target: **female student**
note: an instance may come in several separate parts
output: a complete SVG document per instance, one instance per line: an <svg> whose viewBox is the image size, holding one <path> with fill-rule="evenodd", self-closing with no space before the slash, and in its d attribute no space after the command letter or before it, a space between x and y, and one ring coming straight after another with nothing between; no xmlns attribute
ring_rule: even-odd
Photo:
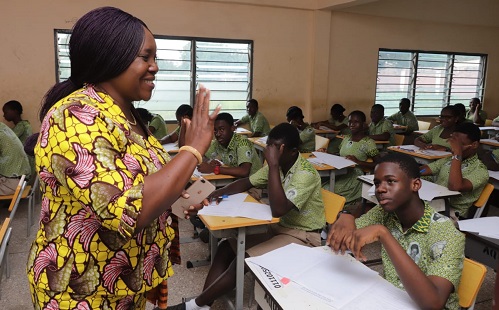
<svg viewBox="0 0 499 310"><path fill-rule="evenodd" d="M5 103L3 107L4 119L10 122L13 122L15 126L12 129L17 136L23 144L30 135L32 135L32 129L30 124L28 120L23 120L21 116L23 112L23 108L20 102L12 100Z"/></svg>
<svg viewBox="0 0 499 310"><path fill-rule="evenodd" d="M345 136L341 142L339 155L358 163L354 168L349 168L345 175L337 176L334 188L334 192L346 198L346 204L351 205L357 203L361 196L362 183L356 178L363 174L362 168L373 169L376 163L366 161L369 159L376 161L379 156L379 152L374 141L366 134L366 117L364 113L358 110L350 113L348 118L349 127L351 134Z"/></svg>
<svg viewBox="0 0 499 310"><path fill-rule="evenodd" d="M455 107L450 105L443 108L439 116L441 124L431 129L426 133L415 139L414 144L419 147L423 149L427 149L445 151L450 151L450 145L447 140L453 132L459 120L459 111Z"/></svg>
<svg viewBox="0 0 499 310"><path fill-rule="evenodd" d="M378 240L382 246L382 259L384 270L384 277L396 287L403 288L421 309L459 309L457 290L461 275L464 256L464 235L458 231L450 219L438 213L419 197L418 191L422 184L418 165L412 157L404 154L393 153L381 158L375 170L374 180L376 197L380 204L357 219L348 214L340 213L338 220L332 226L326 242L336 252L350 250L358 260L366 260L361 248Z"/></svg>
<svg viewBox="0 0 499 310"><path fill-rule="evenodd" d="M301 142L300 144L299 151L303 153L308 153L312 152L316 150L315 139L315 131L311 125L303 121L304 117L302 110L298 106L293 106L288 109L286 114L287 122L294 126L298 129Z"/></svg>

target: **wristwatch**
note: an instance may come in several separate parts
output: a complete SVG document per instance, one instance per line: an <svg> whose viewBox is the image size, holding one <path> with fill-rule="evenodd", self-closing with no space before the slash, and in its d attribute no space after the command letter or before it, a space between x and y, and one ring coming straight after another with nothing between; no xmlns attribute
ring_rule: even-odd
<svg viewBox="0 0 499 310"><path fill-rule="evenodd" d="M343 214L350 214L351 216L351 212L347 210L342 210L338 212L337 219Z"/></svg>
<svg viewBox="0 0 499 310"><path fill-rule="evenodd" d="M451 159L454 160L462 161L462 156L460 155L454 155L456 154L452 155Z"/></svg>

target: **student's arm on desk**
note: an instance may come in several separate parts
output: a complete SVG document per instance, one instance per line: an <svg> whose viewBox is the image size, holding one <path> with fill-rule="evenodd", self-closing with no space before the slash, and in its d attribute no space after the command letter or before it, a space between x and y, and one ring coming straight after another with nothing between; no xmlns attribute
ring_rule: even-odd
<svg viewBox="0 0 499 310"><path fill-rule="evenodd" d="M453 284L447 279L437 276L426 276L392 235L386 227L382 225L372 225L359 229L355 230L349 239L347 239L347 244L357 259L365 260L365 256L361 253L361 249L366 245L377 241L381 242L394 266L397 273L405 289L414 301L423 309L442 309L445 305L449 296L454 289Z"/></svg>
<svg viewBox="0 0 499 310"><path fill-rule="evenodd" d="M372 159L372 161L362 161L358 160L355 156L351 155L347 155L345 158L353 161L358 164L361 168L373 170L374 169L379 158L379 155L374 156Z"/></svg>
<svg viewBox="0 0 499 310"><path fill-rule="evenodd" d="M331 247L331 249L337 253L339 250L343 255L348 248L346 241L352 234L356 229L355 219L353 215L346 213L340 213L338 218L330 228L326 242L327 245Z"/></svg>
<svg viewBox="0 0 499 310"><path fill-rule="evenodd" d="M214 191L209 195L207 199L209 202L217 200L217 205L220 200L218 199L224 195L230 195L240 193L249 190L252 186L251 182L250 182L248 177L246 178L240 179L233 182L221 188Z"/></svg>
<svg viewBox="0 0 499 310"><path fill-rule="evenodd" d="M229 175L240 178L247 177L249 176L251 170L252 164L248 162L246 162L237 167L227 167L221 166L220 169L220 173L222 174Z"/></svg>

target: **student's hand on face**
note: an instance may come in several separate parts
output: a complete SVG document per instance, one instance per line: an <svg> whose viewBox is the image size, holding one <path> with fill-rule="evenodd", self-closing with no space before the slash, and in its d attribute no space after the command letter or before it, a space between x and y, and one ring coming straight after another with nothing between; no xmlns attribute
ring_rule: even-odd
<svg viewBox="0 0 499 310"><path fill-rule="evenodd" d="M201 203L189 206L188 210L186 210L184 211L185 217L185 219L190 219L191 216L193 216L197 215L198 211L202 209L203 207L208 205L209 203L208 199L204 199Z"/></svg>
<svg viewBox="0 0 499 310"><path fill-rule="evenodd" d="M355 224L353 216L348 214L342 214L338 219L331 227L327 237L326 243L334 252L344 254L348 247L346 241L352 234L355 230Z"/></svg>
<svg viewBox="0 0 499 310"><path fill-rule="evenodd" d="M205 162L204 162L198 165L198 171L202 173L212 173L214 172L214 168L215 166Z"/></svg>
<svg viewBox="0 0 499 310"><path fill-rule="evenodd" d="M386 230L386 227L382 225L372 225L359 229L355 230L349 237L346 242L349 248L352 252L354 256L357 260L366 261L367 259L361 251L364 246L375 242L380 240L383 230Z"/></svg>
<svg viewBox="0 0 499 310"><path fill-rule="evenodd" d="M463 150L463 147L460 141L456 136L452 135L451 136L449 139L446 140L449 142L451 150L453 154L461 155Z"/></svg>
<svg viewBox="0 0 499 310"><path fill-rule="evenodd" d="M274 166L279 165L279 160L283 150L284 146L284 143L279 146L271 144L269 146L268 144L264 150L264 156L269 166Z"/></svg>

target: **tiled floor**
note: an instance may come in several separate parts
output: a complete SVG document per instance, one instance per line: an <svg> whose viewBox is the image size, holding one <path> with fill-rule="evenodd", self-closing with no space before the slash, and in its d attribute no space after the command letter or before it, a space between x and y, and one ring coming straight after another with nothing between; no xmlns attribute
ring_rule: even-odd
<svg viewBox="0 0 499 310"><path fill-rule="evenodd" d="M13 234L10 245L10 263L12 275L9 279L3 277L1 284L2 293L0 303L0 309L5 310L19 310L32 309L29 290L26 276L25 269L29 247L36 234L36 226L32 227L31 235L27 238L26 235L26 221L27 211L26 207L27 201L22 201L13 224ZM207 258L208 252L208 245L198 240L188 243L183 243L181 247L183 261L182 265L174 266L175 274L169 281L170 295L170 304L173 305L181 302L182 297L189 297L196 296L201 291L205 277L208 271L208 266L199 267L190 269L186 268L186 262L190 260L202 260ZM488 269L487 275L478 296L475 308L477 310L491 309L495 275L494 270ZM182 220L180 227L181 238L192 236L192 226L189 221ZM256 309L256 305L253 301L252 307L248 307L249 285L245 285L245 309ZM213 305L212 309L216 310L223 309L231 309L222 301L218 301ZM3 220L8 212L5 207L0 210L0 220ZM39 204L36 209L35 214L39 214ZM148 305L147 310L153 309L153 305ZM250 283L248 278L246 284ZM371 254L372 257L377 254Z"/></svg>

